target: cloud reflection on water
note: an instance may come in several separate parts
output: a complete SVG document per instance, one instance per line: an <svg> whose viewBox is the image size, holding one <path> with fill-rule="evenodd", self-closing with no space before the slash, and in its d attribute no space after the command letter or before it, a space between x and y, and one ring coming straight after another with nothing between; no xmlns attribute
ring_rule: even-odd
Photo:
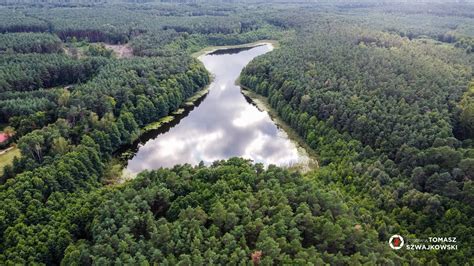
<svg viewBox="0 0 474 266"><path fill-rule="evenodd" d="M287 165L296 163L300 160L300 155L294 143L289 140L286 133L278 129L267 113L261 111L246 101L235 82L244 66L255 57L271 50L271 45L264 45L234 54L207 55L200 58L208 70L214 77L209 93L203 102L193 110L174 127L167 132L147 141L128 162L127 170L133 173L137 173L147 169L156 169L162 167L172 167L173 165L186 163L197 164L202 161L207 164L217 160L238 156L266 164Z"/></svg>

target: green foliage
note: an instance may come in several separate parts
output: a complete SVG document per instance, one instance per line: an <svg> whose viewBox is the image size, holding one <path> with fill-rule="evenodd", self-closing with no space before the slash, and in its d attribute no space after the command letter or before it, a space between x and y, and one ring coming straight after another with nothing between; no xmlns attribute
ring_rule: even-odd
<svg viewBox="0 0 474 266"><path fill-rule="evenodd" d="M0 34L0 54L9 53L57 53L62 52L62 44L60 39L55 35L43 33L11 33L7 34Z"/></svg>
<svg viewBox="0 0 474 266"><path fill-rule="evenodd" d="M19 8L0 8L0 123L13 126L22 157L5 170L0 180L0 264L180 264L249 264L256 260L263 264L330 265L473 264L474 218L474 169L472 88L465 89L472 76L472 6L435 4L350 3L273 4L256 3L236 4L220 3L164 4L158 3L109 5L99 1L56 3L52 1ZM241 77L241 84L265 96L283 119L318 153L320 168L304 175L272 166L267 168L238 158L217 162L208 167L183 165L141 173L136 179L121 185L104 187L119 171L111 158L119 148L136 140L141 128L175 111L185 100L210 82L204 66L188 55L205 46L238 44L280 37L280 48L257 59L246 67ZM409 239L433 236L457 236L459 250L430 252L392 251L386 243L392 234L400 234ZM103 45L90 42L128 43L137 57L121 60L112 58ZM80 49L73 57L61 53L62 44L59 40L67 42L65 46ZM43 5L56 8L37 8Z"/></svg>
<svg viewBox="0 0 474 266"><path fill-rule="evenodd" d="M331 32L304 26L296 38L278 50L255 60L245 68L241 83L268 97L273 107L317 149L317 131L308 127L307 116L314 116L316 121L321 120L341 132L345 132L365 145L369 146L379 154L384 154L398 166L398 172L402 172L405 178L409 177L415 167L423 167L425 175L417 177L414 185L419 189L458 198L465 173L459 170L459 161L469 156L460 148L461 142L454 138L455 125L451 122L457 115L454 108L465 90L465 84L471 79L471 64L464 51L406 39L384 33L366 31L344 23L331 25ZM460 117L462 125L468 130L470 106L467 99ZM450 192L443 190L449 182L453 187Z"/></svg>
<svg viewBox="0 0 474 266"><path fill-rule="evenodd" d="M28 15L21 11L16 9L4 8L0 8L0 33L17 32L43 32L48 30L48 25L46 22Z"/></svg>
<svg viewBox="0 0 474 266"><path fill-rule="evenodd" d="M36 90L40 88L47 88L79 82L83 82L90 78L97 70L107 62L104 58L89 58L81 60L75 60L67 56L58 54L27 54L23 55L17 54L0 56L0 92L13 91L27 91Z"/></svg>
<svg viewBox="0 0 474 266"><path fill-rule="evenodd" d="M472 78L472 55L454 45L442 45L432 40L421 40L380 31L371 26L380 15L373 11L363 24L358 17L352 18L342 17L340 22L329 16L313 17L300 15L298 19L279 17L276 23L284 25L296 25L296 36L285 40L279 49L253 60L243 71L240 81L243 85L267 97L272 105L279 113L320 155L320 163L323 167L317 171L317 178L331 185L341 188L364 203L357 212L376 228L380 241L386 241L394 232L419 237L430 235L462 235L462 242L471 243L472 219L455 219L450 215L455 210L463 210L468 216L472 214L471 179L472 143L469 139L463 142L455 137L468 137L470 125L470 92L465 93L466 85ZM473 253L468 247L458 252L440 252L433 256L412 253L403 255L416 257L425 262L436 260L441 263L468 263L469 259L463 259L464 255ZM399 24L393 23L390 27L400 30L406 26L402 20ZM392 20L393 16L384 14L383 22ZM423 26L417 30L426 31L432 30ZM453 224L452 228L446 228L445 224Z"/></svg>
<svg viewBox="0 0 474 266"><path fill-rule="evenodd" d="M112 56L113 51L108 49L102 44L97 44L99 45L91 45L89 46L87 52L86 50L86 55L93 56L101 56L109 58Z"/></svg>
<svg viewBox="0 0 474 266"><path fill-rule="evenodd" d="M32 130L23 130L21 125L25 126L31 123L27 122L32 119L35 114L41 111L47 111L55 109L59 91L55 89L40 89L35 91L17 92L11 91L0 93L0 121L4 122L8 122L18 129L21 135ZM37 126L41 126L39 123Z"/></svg>
<svg viewBox="0 0 474 266"><path fill-rule="evenodd" d="M460 103L460 109L459 122L460 124L459 133L462 137L469 138L474 138L474 84L472 81L467 91L463 96L462 100Z"/></svg>
<svg viewBox="0 0 474 266"><path fill-rule="evenodd" d="M362 225L361 229L354 229L354 225L362 223L350 210L337 191L323 189L316 180L309 180L300 175L272 166L264 171L262 165L253 165L242 159L233 158L226 162L216 162L210 167L175 166L174 168L143 173L124 187L106 192L93 212L97 215L90 220L90 235L94 241L81 241L67 248L63 263L68 264L89 261L96 263L131 263L141 261L160 263L200 263L209 264L250 263L250 253L262 250L262 262L277 264L284 263L294 264L301 260L316 263L320 261L333 264L344 263L349 257L360 263L370 262L370 254L378 257L397 258L376 241L377 235L376 231ZM343 253L347 257L343 258L337 255Z"/></svg>

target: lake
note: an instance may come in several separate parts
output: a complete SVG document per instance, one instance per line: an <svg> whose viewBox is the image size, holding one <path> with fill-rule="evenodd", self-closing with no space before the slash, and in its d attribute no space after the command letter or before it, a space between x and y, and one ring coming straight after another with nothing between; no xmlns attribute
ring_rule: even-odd
<svg viewBox="0 0 474 266"><path fill-rule="evenodd" d="M307 163L309 159L304 150L288 137L287 133L277 126L266 111L259 110L253 102L242 94L239 86L235 82L242 70L253 58L271 51L273 47L269 43L258 47L220 50L200 56L199 58L213 77L208 94L197 102L194 107L188 107L185 112L177 116L175 120L161 128L156 132L142 136L135 148L135 154L128 162L126 170L134 175L146 169L154 169L188 163L194 165L202 162L209 164L216 160L227 159L231 157L243 157L266 165L273 164L281 166L289 166Z"/></svg>

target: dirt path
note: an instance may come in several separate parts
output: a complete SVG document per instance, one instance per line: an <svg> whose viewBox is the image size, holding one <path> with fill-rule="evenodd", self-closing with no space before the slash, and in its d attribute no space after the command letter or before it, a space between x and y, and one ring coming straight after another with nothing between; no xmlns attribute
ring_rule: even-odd
<svg viewBox="0 0 474 266"><path fill-rule="evenodd" d="M0 155L2 155L13 149L15 147L10 147L3 150L0 150Z"/></svg>

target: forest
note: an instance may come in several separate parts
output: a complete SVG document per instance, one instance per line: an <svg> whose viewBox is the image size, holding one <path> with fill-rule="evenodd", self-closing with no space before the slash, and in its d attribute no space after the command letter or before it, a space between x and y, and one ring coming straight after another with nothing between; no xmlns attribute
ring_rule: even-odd
<svg viewBox="0 0 474 266"><path fill-rule="evenodd" d="M457 3L405 3L364 1L306 2L118 1L0 1L0 130L10 137L0 144L0 150L10 148L21 154L0 169L0 265L119 265L128 264L199 265L226 264L281 265L474 265L474 4L468 1ZM241 158L215 161L212 165L181 165L142 172L134 179L119 183L118 151L137 140L145 127L175 112L192 96L210 83L213 78L193 54L209 46L245 44L259 40L278 40L278 48L255 59L245 67L239 79L241 86L266 98L273 109L318 155L319 167L304 173L295 169L273 165L267 166ZM435 237L457 237L457 249L421 251L389 248L388 239L398 233L408 240ZM124 57L107 47L128 48L131 56Z"/></svg>

